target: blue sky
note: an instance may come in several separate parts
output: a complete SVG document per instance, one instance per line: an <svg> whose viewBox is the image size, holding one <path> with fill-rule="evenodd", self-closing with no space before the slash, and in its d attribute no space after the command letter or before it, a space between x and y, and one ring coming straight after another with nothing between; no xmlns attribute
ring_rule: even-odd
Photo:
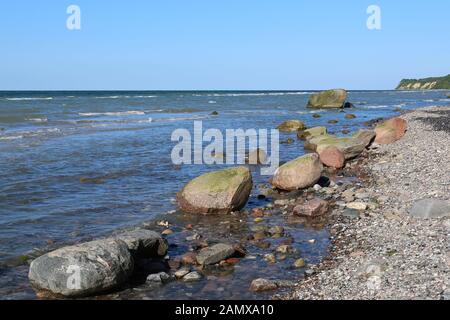
<svg viewBox="0 0 450 320"><path fill-rule="evenodd" d="M339 87L350 89L390 89L395 87L401 78L445 75L450 73L450 18L450 0L412 1L400 0L366 1L348 0L344 1L260 0L135 0L131 1L81 0L50 0L30 1L16 0L0 2L0 90L123 89L127 90L254 89L319 89ZM366 28L367 7L372 4L380 5L382 12L382 30L372 32ZM66 27L67 7L72 4L80 5L82 30L70 32Z"/></svg>

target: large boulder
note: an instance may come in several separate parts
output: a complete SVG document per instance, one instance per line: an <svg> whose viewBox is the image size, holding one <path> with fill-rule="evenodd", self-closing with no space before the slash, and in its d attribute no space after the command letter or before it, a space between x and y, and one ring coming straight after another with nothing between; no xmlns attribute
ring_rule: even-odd
<svg viewBox="0 0 450 320"><path fill-rule="evenodd" d="M371 144L374 140L376 136L376 134L374 130L366 129L361 129L352 136L357 139L362 141L365 145L367 147L371 145Z"/></svg>
<svg viewBox="0 0 450 320"><path fill-rule="evenodd" d="M333 90L328 90L318 93L311 95L308 103L307 107L312 108L343 108L347 98L347 94L346 90L342 89L337 89Z"/></svg>
<svg viewBox="0 0 450 320"><path fill-rule="evenodd" d="M373 140L375 136L374 131L370 130L360 130L351 137L340 137L329 135L315 137L308 140L308 144L305 144L305 147L307 147L311 150L315 151L319 154L323 153L326 149L330 147L334 147L340 150L344 154L345 160L349 160L354 158L360 155L370 144Z"/></svg>
<svg viewBox="0 0 450 320"><path fill-rule="evenodd" d="M271 181L272 185L281 190L292 191L307 188L312 186L320 179L323 169L322 163L321 163L317 154L308 154L288 162L277 169Z"/></svg>
<svg viewBox="0 0 450 320"><path fill-rule="evenodd" d="M295 132L299 130L303 130L306 129L306 125L302 121L298 120L289 120L284 122L276 128L282 132Z"/></svg>
<svg viewBox="0 0 450 320"><path fill-rule="evenodd" d="M424 199L426 200L421 200L415 203L410 211L410 215L417 218L428 219L444 217L450 217L450 202L436 199Z"/></svg>
<svg viewBox="0 0 450 320"><path fill-rule="evenodd" d="M339 149L338 148L333 146L329 146L322 150L319 155L320 159L320 160L325 166L330 167L336 169L340 169L344 167L345 163L345 156L343 152Z"/></svg>
<svg viewBox="0 0 450 320"><path fill-rule="evenodd" d="M120 240L110 238L62 248L44 255L31 262L29 273L29 278L32 286L38 290L50 292L56 295L60 295L68 297L79 297L88 296L101 293L110 290L119 286L126 282L133 271L134 266L132 257L126 243Z"/></svg>
<svg viewBox="0 0 450 320"><path fill-rule="evenodd" d="M130 252L134 257L141 258L148 258L161 257L166 255L168 249L168 245L167 240L163 238L159 233L150 230L142 229L137 229L132 231L125 231L113 236L116 240L117 239L124 241L127 245Z"/></svg>
<svg viewBox="0 0 450 320"><path fill-rule="evenodd" d="M241 166L207 173L192 180L177 194L177 200L180 207L183 211L188 213L211 214L225 214L242 209L247 202L253 185L251 173L249 169Z"/></svg>
<svg viewBox="0 0 450 320"><path fill-rule="evenodd" d="M407 121L401 118L397 117L386 121L376 127L375 130L376 135L375 142L379 144L390 144L395 142L402 138L405 134L407 129Z"/></svg>

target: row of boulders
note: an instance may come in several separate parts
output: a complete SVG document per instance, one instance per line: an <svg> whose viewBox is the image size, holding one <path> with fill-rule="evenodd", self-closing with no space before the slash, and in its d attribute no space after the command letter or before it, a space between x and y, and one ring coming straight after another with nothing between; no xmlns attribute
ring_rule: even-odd
<svg viewBox="0 0 450 320"><path fill-rule="evenodd" d="M289 131L297 130L299 138L305 139L305 148L314 152L288 162L278 168L270 181L273 186L281 190L290 191L304 189L315 185L322 175L323 165L339 169L343 168L346 161L358 157L374 140L380 144L391 143L401 138L406 133L406 120L395 118L381 124L374 130L363 129L348 137L340 137L328 134L326 127L318 127L307 129L303 123L295 121L286 122L279 127ZM203 214L224 214L240 210L246 205L253 186L251 171L245 167L235 167L207 173L192 180L177 194L177 200L180 207L184 212Z"/></svg>
<svg viewBox="0 0 450 320"><path fill-rule="evenodd" d="M41 256L30 263L29 278L33 287L40 291L48 292L54 295L59 295L67 297L82 297L105 292L123 285L132 275L134 271L135 261L142 258L156 258L165 256L168 249L168 242L154 231L139 229L138 230L123 232L109 238L94 241L61 248Z"/></svg>

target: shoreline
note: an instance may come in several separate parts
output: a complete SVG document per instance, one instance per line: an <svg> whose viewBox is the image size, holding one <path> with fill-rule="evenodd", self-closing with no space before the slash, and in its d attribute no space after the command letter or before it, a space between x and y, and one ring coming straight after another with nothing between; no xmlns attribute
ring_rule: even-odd
<svg viewBox="0 0 450 320"><path fill-rule="evenodd" d="M402 139L391 145L371 147L354 160L348 162L344 169L334 172L324 172L332 181L331 187L325 184L322 188L314 188L292 193L275 191L266 186L257 185L261 194L261 188L268 188L266 195L261 202L250 204L238 214L229 215L227 219L221 217L207 217L188 215L181 215L176 212L165 214L135 227L157 231L165 236L171 246L169 268L164 270L169 274L184 266L183 255L220 242L239 244L251 248L247 256L241 259L231 259L212 270L204 270L193 265L189 269L204 275L204 282L200 287L206 287L211 292L215 284L222 290L208 295L219 299L225 290L236 288L237 284L223 284L231 279L227 275L221 280L222 274L233 274L237 269L240 275L245 274L245 283L257 278L251 274L259 268L268 268L263 272L271 282L277 284L279 291L271 298L278 299L325 299L398 298L398 296L390 296L378 295L373 292L366 292L356 285L349 289L359 289L348 293L330 290L330 285L345 286L350 275L356 274L355 278L364 280L362 284L367 288L367 279L372 276L363 270L368 267L385 271L384 262L380 262L380 257L371 256L366 244L361 245L361 241L368 241L360 230L371 231L371 223L386 206L387 198L382 201L373 201L377 196L373 167L386 156L385 152L409 142L410 131ZM329 215L312 221L298 218L289 218L286 214L293 209L295 205L314 198L322 198L329 202L332 209ZM325 244L329 254L315 252L322 260L310 259L304 249L308 246L313 250L321 250L313 243L308 243L304 236L299 237L295 233L305 232L305 228L315 229L319 225L325 233L330 232L331 243ZM135 283L111 294L97 296L108 299L138 299L142 297L134 291L152 291L157 300L159 289L166 293L166 285L158 288L143 288L141 283ZM362 260L366 255L371 258L367 261L362 261L356 270L341 272L343 279L328 273L340 272L339 268L343 259ZM282 226L287 229L272 240L270 234L257 241L252 237L261 235L261 227L268 228ZM249 290L247 283L237 294L230 297L237 299L241 296L257 299L269 298L275 293L268 290L254 295L246 296L244 292ZM404 112L402 118L409 118L427 111L437 109L450 110L450 107L431 107ZM359 213L345 208L347 202L363 202L367 204L368 209ZM289 276L281 271L292 266L293 259L306 258L306 266L290 271ZM229 229L229 233L214 234L218 229L207 227L212 224L219 224ZM287 245L294 249L294 254L279 255L276 250ZM438 281L437 287L442 287L442 294L427 294L426 297L439 299L448 289ZM388 218L396 222L402 221L397 214ZM397 250L393 244L394 249L389 249L388 255L395 256ZM275 262L269 262L267 256L273 253L271 259L276 257ZM372 121L364 126L374 126L376 122ZM257 256L262 260L255 263ZM351 198L351 201L345 201L345 197ZM320 285L326 286L321 292ZM321 242L323 239L312 239ZM265 265L274 263L272 267ZM387 193L381 189L381 194Z"/></svg>
<svg viewBox="0 0 450 320"><path fill-rule="evenodd" d="M450 300L450 217L424 220L411 217L408 213L415 202L428 198L450 200L450 163L448 159L450 140L450 106L436 106L413 110L403 113L400 117L408 121L408 131L402 139L390 145L373 146L369 149L368 156L364 169L368 178L361 191L369 198L376 198L379 206L369 207L362 216L351 219L344 217L339 209L334 212L330 228L332 240L329 256L313 269L312 275L302 282L289 294L276 294L272 298L286 300L329 300L342 299L346 300L377 299L423 299ZM357 197L360 190L348 193L349 197Z"/></svg>

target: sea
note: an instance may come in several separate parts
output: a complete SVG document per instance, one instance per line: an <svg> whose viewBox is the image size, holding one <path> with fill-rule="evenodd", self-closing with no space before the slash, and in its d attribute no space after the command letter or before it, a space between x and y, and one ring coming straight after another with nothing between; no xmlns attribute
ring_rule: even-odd
<svg viewBox="0 0 450 320"><path fill-rule="evenodd" d="M391 117L408 110L435 105L448 105L450 101L446 96L446 91L350 91L348 99L355 107L343 110L313 110L305 107L312 91L104 91L48 92L40 91L0 92L0 299L33 298L33 293L26 284L27 257L36 252L45 252L47 247L55 247L101 237L120 229L132 227L177 210L174 199L177 192L191 179L201 174L227 165L205 164L175 165L170 155L177 142L172 139L173 132L178 129L194 130L194 121L201 121L204 129L214 128L223 132L227 129L273 129L286 120L296 119L304 121L308 127L325 126L336 135L344 135L343 130L355 131L374 119ZM295 139L280 146L280 161L288 161L304 154L303 143L295 135L280 133L280 140ZM266 183L269 177L259 174L258 168L253 168L255 185ZM356 119L345 119L347 112L356 115ZM321 248L317 254L318 260L327 248ZM255 199L258 194L256 187L250 199ZM336 124L329 124L328 120L339 120ZM178 296L166 294L169 299Z"/></svg>

